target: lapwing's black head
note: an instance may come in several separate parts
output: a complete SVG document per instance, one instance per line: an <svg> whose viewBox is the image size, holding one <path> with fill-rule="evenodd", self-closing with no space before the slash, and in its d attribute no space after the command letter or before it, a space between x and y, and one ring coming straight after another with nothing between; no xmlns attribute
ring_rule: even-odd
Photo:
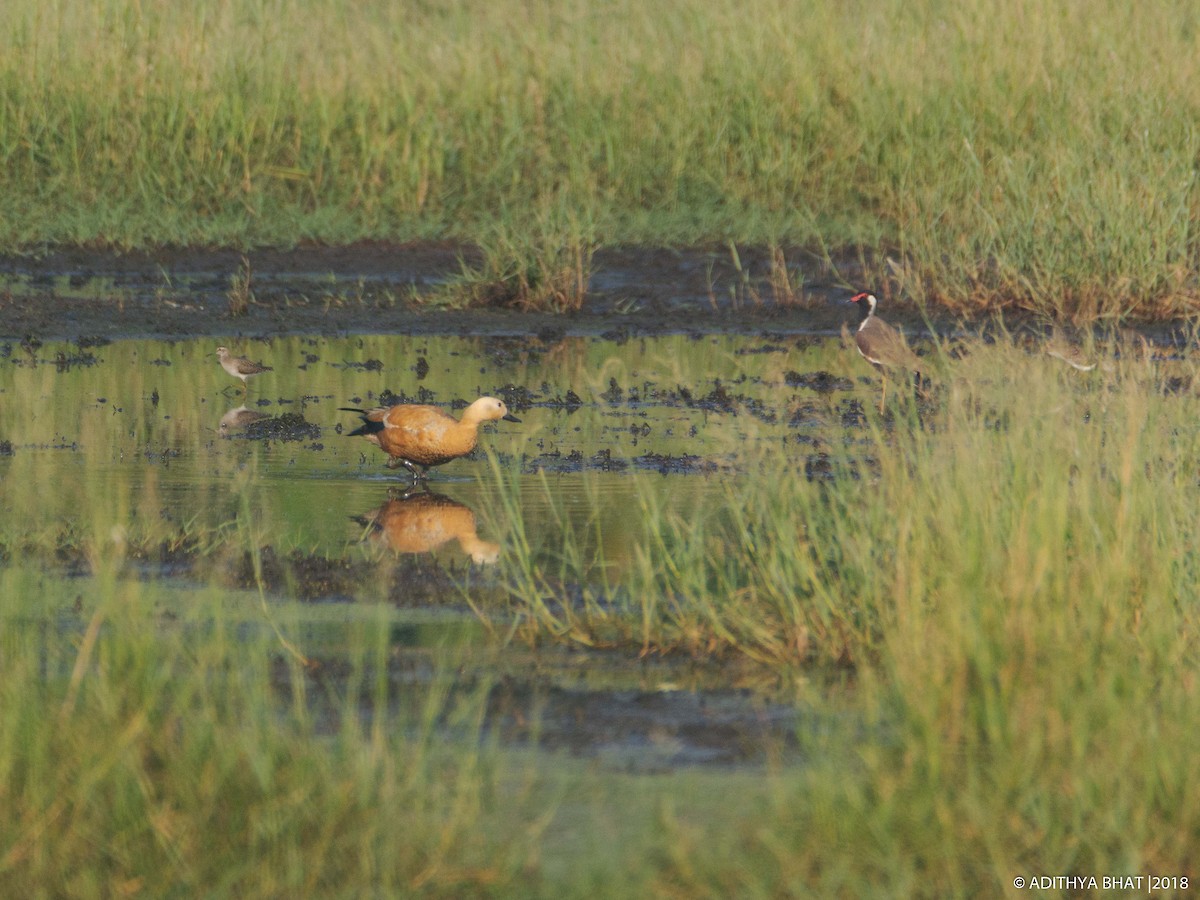
<svg viewBox="0 0 1200 900"><path fill-rule="evenodd" d="M847 302L852 303L858 306L860 313L862 323L875 314L877 303L877 298L871 292L860 292L850 298Z"/></svg>

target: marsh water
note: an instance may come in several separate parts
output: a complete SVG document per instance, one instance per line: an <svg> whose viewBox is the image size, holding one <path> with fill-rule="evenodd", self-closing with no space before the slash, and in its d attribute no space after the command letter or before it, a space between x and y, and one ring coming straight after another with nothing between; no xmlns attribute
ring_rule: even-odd
<svg viewBox="0 0 1200 900"><path fill-rule="evenodd" d="M117 523L110 538L132 547L127 577L154 576L180 604L206 584L244 600L248 625L262 627L253 588L265 585L266 602L290 622L289 640L311 659L336 660L342 630L382 607L392 619L397 665L405 678L420 679L446 649L489 645L471 604L503 601L506 585L500 563L518 541L531 563L551 571L567 551L585 561L586 577L611 586L647 543L644 509L649 505L683 514L703 504L736 502L739 482L755 476L753 460L765 453L793 458L797 477L822 478L831 456L851 454L864 406L877 400L878 381L835 338L666 335L646 338L381 336L112 341L107 343L9 342L0 369L0 501L7 512L4 538L11 557L40 536L57 535L60 577L72 583L51 591L78 604L93 574L82 539L100 510ZM564 647L531 648L517 640L457 664L463 680L497 679L490 701L492 727L518 742L530 737L530 708L539 708L538 743L631 766L753 762L787 747L798 721L795 705L775 700L752 673L719 671L691 662ZM406 400L440 405L452 413L481 394L503 397L521 421L486 426L474 454L433 471L425 485L414 488L404 470L387 469L383 452L349 433L358 417L341 409ZM223 372L214 353L219 343L273 368L243 384ZM374 564L394 557L394 574L380 582Z"/></svg>

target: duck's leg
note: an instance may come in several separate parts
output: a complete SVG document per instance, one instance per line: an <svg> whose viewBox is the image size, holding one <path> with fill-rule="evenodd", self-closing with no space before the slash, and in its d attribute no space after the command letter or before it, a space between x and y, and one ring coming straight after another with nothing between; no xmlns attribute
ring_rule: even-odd
<svg viewBox="0 0 1200 900"><path fill-rule="evenodd" d="M882 387L880 407L880 415L884 415L885 407L886 395L887 379L886 370L881 370L882 376Z"/></svg>
<svg viewBox="0 0 1200 900"><path fill-rule="evenodd" d="M392 457L386 464L388 468L395 469L402 466L407 469L413 480L412 484L415 485L424 480L426 474L410 461L401 457Z"/></svg>

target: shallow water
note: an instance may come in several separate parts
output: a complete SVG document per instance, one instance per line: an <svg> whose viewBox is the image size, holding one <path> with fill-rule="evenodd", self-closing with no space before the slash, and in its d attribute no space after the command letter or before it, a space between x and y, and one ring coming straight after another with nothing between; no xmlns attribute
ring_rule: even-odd
<svg viewBox="0 0 1200 900"><path fill-rule="evenodd" d="M851 453L862 406L877 399L863 363L833 340L670 336L632 340L382 336L253 340L121 341L83 349L71 344L15 345L0 363L0 503L12 512L0 534L10 551L47 534L84 550L63 554L68 573L87 573L87 542L122 541L152 547L161 535L196 534L205 548L143 555L139 571L186 585L213 577L193 571L191 555L228 559L228 589L250 585L246 550L261 547L267 588L309 655L337 656L338 629L355 615L341 604L385 600L396 606L397 659L410 661L425 648L480 639L482 632L463 602L464 580L483 595L504 595L493 565L513 539L527 541L533 562L552 571L568 531L595 578L615 582L645 539L640 513L649 496L660 509L685 513L700 503L729 503L760 452L795 457L797 477L819 477L827 455ZM525 649L488 657L487 672L520 672L495 689L490 728L522 741L530 730L513 710L536 703L543 712L540 743L627 764L631 752L653 766L754 760L789 740L795 711L731 684L739 677L677 662L636 662L622 656L541 651L532 665ZM338 407L369 406L389 398L385 392L450 408L486 394L504 397L521 422L488 425L474 454L433 471L425 491L410 492L408 474L384 468L385 454L361 439L348 437L358 418ZM351 572L363 556L389 552L409 562L395 585L362 584ZM218 343L274 367L242 388L215 360ZM273 574L272 558L302 561L291 574ZM504 504L515 486L520 508Z"/></svg>
<svg viewBox="0 0 1200 900"><path fill-rule="evenodd" d="M376 405L385 392L451 409L485 393L502 396L522 421L485 426L477 452L431 472L428 488L478 512L496 484L486 453L496 456L496 471L521 481L528 531L545 531L546 491L559 495L572 516L608 515L626 524L635 481L656 486L668 504L683 504L748 474L740 461L747 446L768 446L804 459L812 448L842 441L846 403L872 400L874 387L857 382L865 366L839 352L836 343L766 343L758 338L673 336L616 343L577 337L547 345L536 339L420 338L282 339L244 342L235 350L275 367L243 386L220 369L214 354L216 341L125 341L81 350L73 345L46 344L29 353L15 347L0 369L0 439L9 442L3 491L8 508L33 508L28 528L69 518L80 493L156 494L163 516L216 526L230 517L228 486L253 485L256 521L276 542L334 554L359 536L349 520L373 509L411 482L406 472L387 469L383 452L348 433L359 420L338 407ZM787 373L827 372L822 390L787 384ZM51 485L32 506L21 495L34 484Z"/></svg>

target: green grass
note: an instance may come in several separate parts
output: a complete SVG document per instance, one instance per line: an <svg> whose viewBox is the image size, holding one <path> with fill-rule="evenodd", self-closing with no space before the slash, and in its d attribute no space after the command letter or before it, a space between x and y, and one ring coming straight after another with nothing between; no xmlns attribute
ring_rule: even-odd
<svg viewBox="0 0 1200 900"><path fill-rule="evenodd" d="M1086 5L1053 2L956 7L928 0L802 5L763 0L732 4L569 3L534 9L520 2L366 5L334 0L147 5L121 0L56 5L15 0L0 10L0 247L34 249L54 244L284 246L307 240L452 238L482 246L505 297L569 309L576 301L554 284L575 281L592 248L616 244L741 243L802 247L825 259L867 258L866 280L968 314L1004 307L1086 319L1186 314L1197 297L1196 113L1200 103L1194 5L1162 3L1151 17L1117 1Z"/></svg>
<svg viewBox="0 0 1200 900"><path fill-rule="evenodd" d="M131 547L175 534L161 512L198 502L171 492L182 481L226 521L206 553L260 553L296 520L319 517L312 463L203 436L221 411L205 408L225 380L208 348L139 343L139 353L171 356L173 367L129 366L115 345L105 366L59 373L51 365L5 367L3 422L18 444L1 462L6 509L0 607L0 884L20 896L428 894L434 896L997 896L1018 876L1148 874L1196 877L1200 792L1194 761L1197 697L1200 433L1194 423L1195 359L1144 360L1099 341L1097 370L1083 374L1001 337L931 355L932 398L919 409L895 393L887 416L874 413L874 385L825 397L781 385L785 366L862 376L866 364L834 347L733 355L728 343L666 339L644 350L573 344L563 363L587 405L569 417L526 416L527 439L553 446L581 428L590 444L629 448L607 424L618 404L594 400L613 377L655 413L652 388L685 385L697 396L732 365L750 373L745 389L829 419L820 429L766 423L745 411L663 415L713 458L734 460L731 472L635 480L617 506L587 474L516 478L509 432L492 433L478 477L493 489L477 507L481 531L504 547L497 577L508 595L476 603L497 640L431 649L433 678L417 687L389 669L398 617L374 586L335 609L296 603L266 590L231 591L215 578L185 585L129 567ZM505 749L480 731L492 652L501 667L505 638L726 663L729 688L775 681L796 706L798 760L749 771L627 775L590 762ZM320 345L277 340L263 391L284 392L308 349L327 360L394 355L375 339ZM344 396L360 388L358 372L314 364L303 372L309 390ZM87 578L55 571L61 520L89 563ZM40 442L75 425L81 449L63 460ZM160 461L113 463L159 445L181 449L170 473ZM804 469L819 446L835 478L808 480ZM274 479L302 482L304 501L282 500ZM532 384L559 370L516 361ZM153 386L169 409L137 407ZM464 666L476 680L452 687Z"/></svg>
<svg viewBox="0 0 1200 900"><path fill-rule="evenodd" d="M721 883L728 891L871 894L884 890L928 896L993 894L1017 875L1165 871L1197 876L1189 849L1200 836L1194 802L1200 791L1187 750L1200 683L1196 480L1200 443L1192 409L1195 363L1144 361L1096 348L1112 371L1082 374L1049 357L1032 356L1004 341L969 344L969 356L944 364L933 402L918 414L910 400L852 432L833 453L834 480L810 482L787 447L767 446L742 461L754 475L730 483L725 499L680 513L660 508L661 492L643 491L640 510L648 537L620 583L569 575L583 531L566 529L562 567L548 576L522 558L523 541L513 541L514 605L533 634L641 652L756 659L805 685L813 663L854 667L858 677L853 704L871 725L849 759L837 743L813 752L814 767L784 781L775 810L745 835L744 849L762 868L706 857L689 886ZM1183 379L1184 393L1163 392L1167 378Z"/></svg>
<svg viewBox="0 0 1200 900"><path fill-rule="evenodd" d="M1033 355L1004 337L998 343L960 342L954 361L930 356L934 394L919 406L895 388L882 419L868 398L862 423L823 433L829 477L807 477L808 451L755 438L756 419L740 416L741 433L731 437L742 473L722 475L720 488L699 502L668 509L669 494L642 480L635 505L645 531L615 583L604 575L586 549L602 543L598 522L568 517L553 483L543 482L537 503L555 510L551 541L562 548L552 571L527 534L514 535L511 555L517 602L542 611L553 584L582 584L593 592L595 620L568 602L562 613L585 642L629 641L662 651L746 653L787 667L813 658L870 665L879 659L889 634L911 615L919 625L934 609L950 613L956 626L992 630L991 614L1016 611L1015 600L1069 615L1095 615L1114 628L1115 605L1141 621L1147 601L1172 604L1188 592L1196 576L1189 537L1200 526L1189 489L1200 454L1200 439L1190 421L1194 363L1183 359L1156 361L1115 353L1116 344L1097 343L1093 354L1108 371L1078 372L1049 356ZM529 486L509 478L500 508L489 513L499 531L521 520ZM1102 598L1094 608L1075 609L1084 598ZM605 633L623 620L621 636ZM841 404L828 410L831 416L848 412ZM984 619L960 621L968 610Z"/></svg>
<svg viewBox="0 0 1200 900"><path fill-rule="evenodd" d="M582 308L588 289L588 281L593 271L592 260L596 247L590 232L569 217L560 225L554 220L537 222L518 231L499 226L480 240L481 264L474 265L463 262L459 273L431 291L413 290L411 299L420 304L456 307L486 306L528 311L572 312Z"/></svg>
<svg viewBox="0 0 1200 900"><path fill-rule="evenodd" d="M393 896L421 889L434 896L471 894L513 880L533 832L482 825L504 802L488 799L495 754L477 741L482 695L449 697L447 679L427 693L398 696L388 684L389 625L386 610L360 617L347 642L348 679L309 679L272 629L256 627L237 606L212 590L181 599L177 593L100 574L84 600L76 585L18 565L0 571L4 598L4 710L0 732L0 781L6 812L0 827L0 884L25 896L351 896L361 884ZM294 630L293 612L281 609L286 629ZM521 804L520 791L509 788L504 799ZM84 606L78 619L70 613L72 602Z"/></svg>

